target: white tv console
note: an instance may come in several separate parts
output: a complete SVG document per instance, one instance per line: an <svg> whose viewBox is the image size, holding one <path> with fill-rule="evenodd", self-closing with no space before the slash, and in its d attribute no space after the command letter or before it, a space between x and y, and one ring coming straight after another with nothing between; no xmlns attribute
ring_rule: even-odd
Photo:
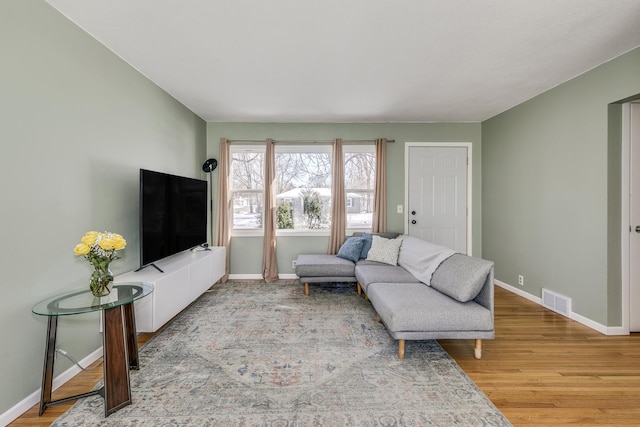
<svg viewBox="0 0 640 427"><path fill-rule="evenodd" d="M115 282L140 281L149 283L154 286L154 292L147 297L135 302L136 327L138 332L155 332L195 300L223 276L225 269L225 260L226 252L224 247L209 247L210 250L197 249L183 252L161 260L154 263L164 272L159 271L151 265L139 271L133 271L122 274L115 277Z"/></svg>

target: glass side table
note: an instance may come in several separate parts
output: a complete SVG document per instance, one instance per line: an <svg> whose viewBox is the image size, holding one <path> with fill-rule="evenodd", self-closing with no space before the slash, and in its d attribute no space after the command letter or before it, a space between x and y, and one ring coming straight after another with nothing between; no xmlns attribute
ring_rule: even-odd
<svg viewBox="0 0 640 427"><path fill-rule="evenodd" d="M50 297L34 305L31 311L37 315L48 316L48 322L39 415L42 415L45 409L52 405L97 394L103 396L105 403L105 417L131 403L131 390L129 369L139 369L139 361L133 302L152 293L154 288L151 284L140 282L125 282L114 284L111 293L104 297L94 297L88 289L69 292ZM100 389L56 400L51 400L56 345L57 323L60 316L77 315L101 310L103 326L103 351L104 385Z"/></svg>

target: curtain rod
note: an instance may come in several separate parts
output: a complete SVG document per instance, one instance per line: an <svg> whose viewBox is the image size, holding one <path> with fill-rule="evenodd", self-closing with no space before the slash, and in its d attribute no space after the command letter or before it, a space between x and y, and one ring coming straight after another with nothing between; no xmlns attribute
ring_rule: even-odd
<svg viewBox="0 0 640 427"><path fill-rule="evenodd" d="M309 143L332 143L334 140L273 140L274 143L300 143L304 144ZM267 140L248 140L236 139L232 140L230 139L227 141L230 143L263 143ZM343 143L375 143L375 140L344 140L343 138ZM392 139L388 139L387 142L389 143L393 143L396 141Z"/></svg>

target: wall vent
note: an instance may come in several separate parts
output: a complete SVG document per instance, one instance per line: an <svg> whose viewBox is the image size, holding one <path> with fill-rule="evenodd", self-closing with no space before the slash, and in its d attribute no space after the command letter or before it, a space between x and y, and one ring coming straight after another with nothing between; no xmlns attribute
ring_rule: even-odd
<svg viewBox="0 0 640 427"><path fill-rule="evenodd" d="M571 309L571 299L565 296L556 293L547 289L542 288L542 304L543 306L552 310L567 317L570 317Z"/></svg>

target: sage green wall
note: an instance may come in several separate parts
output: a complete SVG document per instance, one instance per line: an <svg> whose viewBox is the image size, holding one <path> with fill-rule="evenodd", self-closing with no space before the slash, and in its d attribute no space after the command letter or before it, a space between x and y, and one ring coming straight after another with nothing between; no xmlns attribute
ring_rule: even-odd
<svg viewBox="0 0 640 427"><path fill-rule="evenodd" d="M483 256L496 262L496 279L517 287L519 273L524 276L524 291L540 298L543 287L572 298L573 312L606 326L621 326L620 239L620 163L619 114L610 104L640 93L640 49L636 49L482 123L483 159Z"/></svg>
<svg viewBox="0 0 640 427"><path fill-rule="evenodd" d="M218 157L220 138L259 140L269 138L285 140L331 140L338 137L349 140L372 139L380 137L395 139L395 143L388 144L387 203L388 230L404 232L404 214L396 214L396 205L404 203L405 192L404 183L404 159L406 142L469 142L473 144L473 235L473 254L481 257L481 211L481 177L482 173L481 162L481 129L479 123L379 123L375 124L353 123L308 123L304 124L266 123L207 123L207 150L209 157ZM262 251L262 237L257 237L232 238L230 262L230 274L257 274L261 273ZM283 237L277 239L278 270L282 274L292 274L291 261L301 252L327 252L328 238L322 237ZM214 181L217 185L218 174L214 173Z"/></svg>
<svg viewBox="0 0 640 427"><path fill-rule="evenodd" d="M138 198L139 168L143 167L205 179L200 167L206 156L206 124L200 119L44 2L39 0L0 1L0 177L2 188L0 261L2 265L0 286L0 415L40 388L47 318L31 314L31 306L39 300L57 293L88 286L89 266L85 260L74 257L72 249L84 232L94 229L123 233L128 242L122 258L113 264L114 273L120 273L138 267ZM79 315L61 319L59 326L58 344L80 360L101 346L98 315ZM56 375L71 366L64 358L58 358Z"/></svg>

